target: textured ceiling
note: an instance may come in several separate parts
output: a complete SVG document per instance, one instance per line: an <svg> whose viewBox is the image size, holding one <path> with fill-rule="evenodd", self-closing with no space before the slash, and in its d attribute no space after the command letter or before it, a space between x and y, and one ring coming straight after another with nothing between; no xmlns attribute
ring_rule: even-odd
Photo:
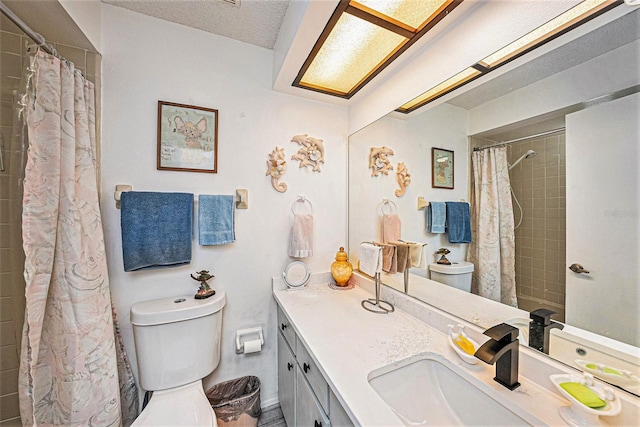
<svg viewBox="0 0 640 427"><path fill-rule="evenodd" d="M124 8L140 13L205 31L272 50L289 4L289 0L237 0L238 6L224 0L101 0L105 3Z"/></svg>

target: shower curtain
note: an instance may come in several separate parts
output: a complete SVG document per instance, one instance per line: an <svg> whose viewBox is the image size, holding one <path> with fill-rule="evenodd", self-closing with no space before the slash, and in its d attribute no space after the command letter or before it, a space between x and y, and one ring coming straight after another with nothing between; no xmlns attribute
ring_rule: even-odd
<svg viewBox="0 0 640 427"><path fill-rule="evenodd" d="M19 380L20 408L23 425L116 426L121 423L120 390L110 293L96 179L96 150L94 85L75 71L73 64L39 51L32 63L29 89L25 108L29 140L28 156L25 172L23 204L23 245L25 256L26 307Z"/></svg>
<svg viewBox="0 0 640 427"><path fill-rule="evenodd" d="M472 286L472 292L495 301L517 307L515 276L515 240L514 221L507 161L506 146L474 151L472 155L473 178L472 193L472 229L474 237L469 250L468 260L475 265Z"/></svg>

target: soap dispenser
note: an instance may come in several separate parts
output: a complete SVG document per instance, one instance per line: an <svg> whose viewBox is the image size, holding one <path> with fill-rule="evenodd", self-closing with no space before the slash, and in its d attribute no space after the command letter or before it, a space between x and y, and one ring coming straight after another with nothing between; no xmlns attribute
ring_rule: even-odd
<svg viewBox="0 0 640 427"><path fill-rule="evenodd" d="M335 261L331 265L331 273L335 281L337 286L346 286L349 279L351 278L353 270L352 264L348 261L348 257L342 246L336 254Z"/></svg>

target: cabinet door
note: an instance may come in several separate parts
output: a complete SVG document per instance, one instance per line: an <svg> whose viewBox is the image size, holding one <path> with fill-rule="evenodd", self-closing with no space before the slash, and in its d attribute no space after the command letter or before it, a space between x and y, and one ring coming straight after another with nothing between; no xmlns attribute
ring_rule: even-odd
<svg viewBox="0 0 640 427"><path fill-rule="evenodd" d="M298 337L297 340L296 350L297 348L297 358L299 369L307 380L310 386L321 405L325 413L329 413L329 397L328 392L329 388L327 383L316 364Z"/></svg>
<svg viewBox="0 0 640 427"><path fill-rule="evenodd" d="M286 340L293 352L294 356L296 355L296 337L295 332L293 328L290 324L289 320L286 316L282 311L282 309L278 306L277 310L278 328L283 334Z"/></svg>
<svg viewBox="0 0 640 427"><path fill-rule="evenodd" d="M349 417L344 409L333 392L334 391L329 390L329 406L330 410L329 415L330 422L333 427L353 427L354 424L351 421Z"/></svg>
<svg viewBox="0 0 640 427"><path fill-rule="evenodd" d="M295 358L284 338L282 333L277 333L278 339L278 395L281 407L286 423L290 427L296 427L295 416L296 376L297 366Z"/></svg>
<svg viewBox="0 0 640 427"><path fill-rule="evenodd" d="M329 420L323 411L312 390L304 376L301 369L298 369L296 374L297 378L297 390L296 413L296 418L297 426L304 427L326 427L330 426Z"/></svg>

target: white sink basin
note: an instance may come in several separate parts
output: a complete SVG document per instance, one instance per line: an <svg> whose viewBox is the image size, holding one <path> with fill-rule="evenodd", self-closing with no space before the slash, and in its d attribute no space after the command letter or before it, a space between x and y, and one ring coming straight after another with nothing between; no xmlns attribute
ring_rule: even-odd
<svg viewBox="0 0 640 427"><path fill-rule="evenodd" d="M419 356L400 363L381 368L371 372L368 378L369 383L380 396L408 426L423 425L458 425L469 426L473 425L492 426L526 426L530 424L468 381L455 371L457 368L445 361L436 360L427 356Z"/></svg>

